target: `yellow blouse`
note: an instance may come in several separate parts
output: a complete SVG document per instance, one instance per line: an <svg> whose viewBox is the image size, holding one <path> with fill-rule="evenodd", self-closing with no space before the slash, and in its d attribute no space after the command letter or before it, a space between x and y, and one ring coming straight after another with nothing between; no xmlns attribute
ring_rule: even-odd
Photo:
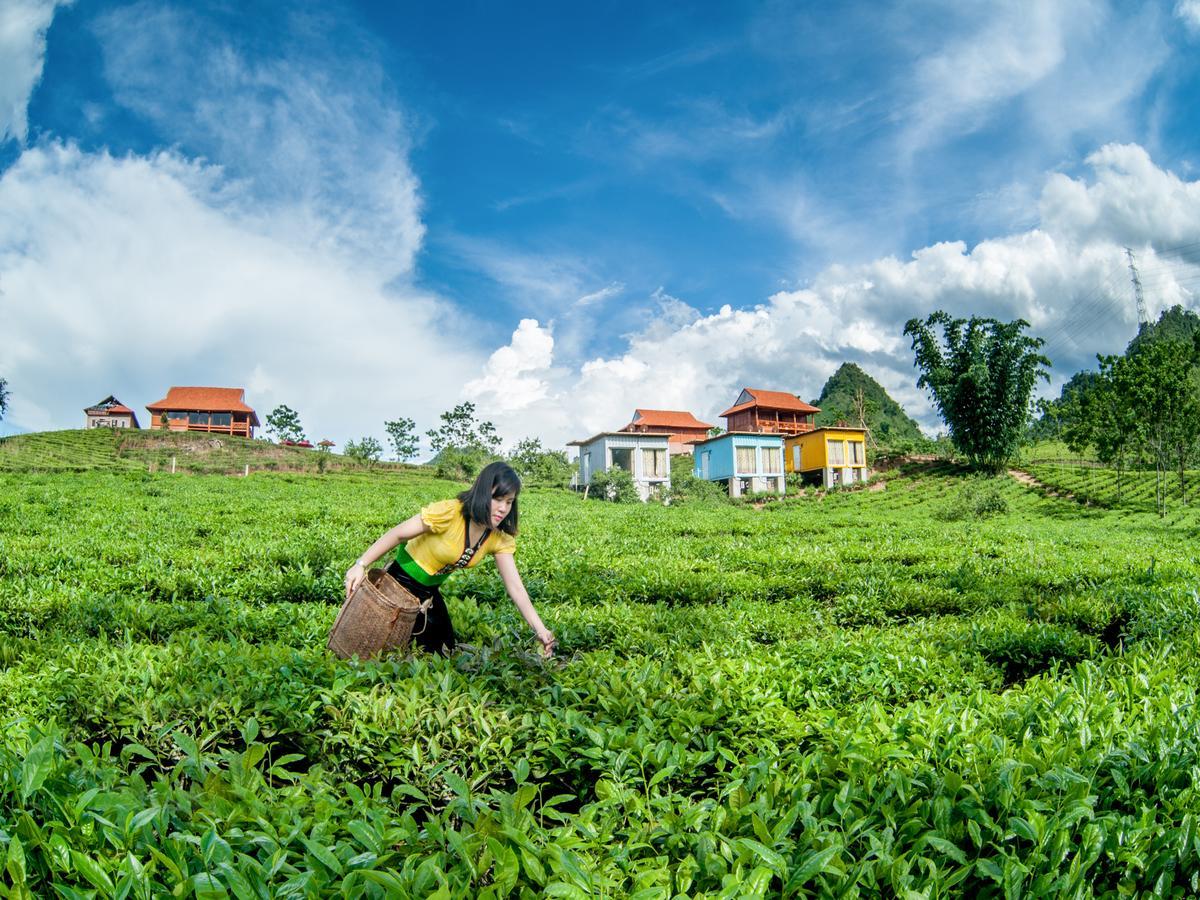
<svg viewBox="0 0 1200 900"><path fill-rule="evenodd" d="M419 511L423 521L431 530L408 541L405 547L410 556L428 573L434 574L445 566L456 562L464 551L466 535L466 521L463 514L462 502L457 499L451 499L430 504ZM494 554L515 554L515 538L507 533L494 529L469 563L468 567L475 567L484 556Z"/></svg>

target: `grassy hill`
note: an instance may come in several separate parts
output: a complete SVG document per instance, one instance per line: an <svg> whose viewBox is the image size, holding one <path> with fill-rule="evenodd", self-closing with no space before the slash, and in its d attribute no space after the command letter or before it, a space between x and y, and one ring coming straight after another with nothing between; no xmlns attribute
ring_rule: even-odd
<svg viewBox="0 0 1200 900"><path fill-rule="evenodd" d="M319 451L303 448L285 447L266 441L226 435L142 430L96 429L78 429L18 435L0 439L0 471L28 472L139 471L171 471L173 458L176 473L205 474L236 474L266 471L308 472L329 471L362 471L367 468L362 463L338 454L325 454L323 467ZM382 473L410 472L424 475L424 468L396 463L380 462L369 468Z"/></svg>
<svg viewBox="0 0 1200 900"><path fill-rule="evenodd" d="M854 412L856 395L860 389L866 401L867 413L867 424L876 440L882 444L921 441L925 438L918 425L886 391L879 383L854 363L843 363L825 384L820 396L812 402L822 410L814 419L817 425L833 425L842 419L857 424L857 417Z"/></svg>

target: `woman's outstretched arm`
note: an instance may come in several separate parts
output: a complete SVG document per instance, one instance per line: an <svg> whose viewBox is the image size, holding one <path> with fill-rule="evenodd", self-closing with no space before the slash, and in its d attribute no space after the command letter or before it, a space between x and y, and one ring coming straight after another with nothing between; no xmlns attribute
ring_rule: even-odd
<svg viewBox="0 0 1200 900"><path fill-rule="evenodd" d="M431 530L419 513L392 528L371 544L345 574L346 597L349 597L365 577L366 571L372 564L383 557L401 543L412 539Z"/></svg>
<svg viewBox="0 0 1200 900"><path fill-rule="evenodd" d="M510 598L541 643L543 657L548 658L552 655L557 642L552 632L544 626L530 599L519 573L513 555L508 552L494 555L495 562Z"/></svg>

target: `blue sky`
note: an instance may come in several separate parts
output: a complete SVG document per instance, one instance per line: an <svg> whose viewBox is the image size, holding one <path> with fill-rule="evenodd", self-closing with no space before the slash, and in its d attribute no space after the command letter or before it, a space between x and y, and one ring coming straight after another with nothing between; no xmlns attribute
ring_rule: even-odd
<svg viewBox="0 0 1200 900"><path fill-rule="evenodd" d="M1057 384L1101 353L1119 349L1136 327L1120 247L1133 245L1146 271L1151 312L1177 301L1196 308L1193 242L1200 242L1200 0L1141 3L669 4L338 4L13 1L0 15L0 262L0 372L14 392L7 430L78 426L82 407L111 393L140 409L179 382L245 386L261 414L280 402L298 409L312 436L382 435L382 419L411 414L423 429L454 403L472 398L510 441L533 432L554 444L626 422L634 407L687 408L711 420L745 384L812 396L842 360L859 361L932 431L937 427L900 334L905 319L934 310L1028 318L1048 340ZM77 363L61 366L64 341Z"/></svg>

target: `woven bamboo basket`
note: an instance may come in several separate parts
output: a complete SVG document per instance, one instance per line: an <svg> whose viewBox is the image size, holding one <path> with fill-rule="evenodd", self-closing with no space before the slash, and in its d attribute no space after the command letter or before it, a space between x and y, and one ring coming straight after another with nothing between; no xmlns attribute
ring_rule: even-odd
<svg viewBox="0 0 1200 900"><path fill-rule="evenodd" d="M382 569L372 569L342 606L331 630L327 647L338 656L344 659L354 656L366 659L388 651L405 650L411 641L414 624L419 614L428 610L431 601L422 602Z"/></svg>

